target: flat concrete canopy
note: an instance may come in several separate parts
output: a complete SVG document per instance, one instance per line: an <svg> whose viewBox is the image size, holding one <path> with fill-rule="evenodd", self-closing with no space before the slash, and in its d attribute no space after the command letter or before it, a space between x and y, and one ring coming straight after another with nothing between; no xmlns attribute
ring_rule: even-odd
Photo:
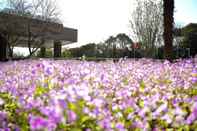
<svg viewBox="0 0 197 131"><path fill-rule="evenodd" d="M75 42L77 42L77 30L75 29L64 27L63 24L55 23L57 22L45 21L40 19L27 17L15 15L16 14L9 14L1 12L0 13L0 32L5 32L12 33L17 36L23 37L17 46L22 47L27 47L27 44L25 44L26 42L30 31L32 36L33 36L37 39L41 38L46 40L45 45L45 47L53 47L53 41L61 41L61 44L64 45L69 44Z"/></svg>

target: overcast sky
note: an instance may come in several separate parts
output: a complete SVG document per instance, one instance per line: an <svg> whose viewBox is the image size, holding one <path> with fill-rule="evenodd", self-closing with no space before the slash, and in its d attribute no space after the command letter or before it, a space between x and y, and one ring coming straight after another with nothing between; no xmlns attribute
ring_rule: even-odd
<svg viewBox="0 0 197 131"><path fill-rule="evenodd" d="M115 35L119 33L129 33L129 19L132 9L132 4L133 4L132 0L58 0L60 4L60 6L62 13L62 19L65 26L73 27L78 29L78 44L86 44L90 42L99 42L103 41L109 37L111 35Z"/></svg>
<svg viewBox="0 0 197 131"><path fill-rule="evenodd" d="M62 16L61 19L62 19L65 26L72 27L78 29L78 44L86 44L90 42L98 42L103 41L109 37L111 35L115 35L119 33L125 33L129 35L131 31L129 28L129 20L131 17L131 13L134 7L134 1L136 0L57 0L59 3L60 8L62 12ZM175 22L179 24L185 25L191 22L197 22L197 7L196 9L197 4L197 0L175 0Z"/></svg>

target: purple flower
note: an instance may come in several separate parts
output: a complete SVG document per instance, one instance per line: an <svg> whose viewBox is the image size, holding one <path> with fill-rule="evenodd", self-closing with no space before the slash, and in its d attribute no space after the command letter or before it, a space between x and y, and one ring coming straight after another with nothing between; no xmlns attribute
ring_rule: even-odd
<svg viewBox="0 0 197 131"><path fill-rule="evenodd" d="M99 121L99 125L104 129L111 129L111 121L107 118L102 119L104 120Z"/></svg>
<svg viewBox="0 0 197 131"><path fill-rule="evenodd" d="M91 129L87 128L89 129L85 129L85 131L91 131Z"/></svg>
<svg viewBox="0 0 197 131"><path fill-rule="evenodd" d="M192 112L188 117L186 121L187 124L192 124L196 119L197 121L197 103L195 103L194 106L194 108Z"/></svg>
<svg viewBox="0 0 197 131"><path fill-rule="evenodd" d="M142 129L144 126L142 122L138 120L137 120L135 121L134 121L132 125L134 128L138 128Z"/></svg>
<svg viewBox="0 0 197 131"><path fill-rule="evenodd" d="M51 67L47 67L46 71L45 71L47 75L52 75L53 71L52 73L52 68Z"/></svg>
<svg viewBox="0 0 197 131"><path fill-rule="evenodd" d="M11 131L11 129L10 128L6 128L1 131Z"/></svg>
<svg viewBox="0 0 197 131"><path fill-rule="evenodd" d="M99 109L99 108L96 107L93 112L96 116L98 116L100 112Z"/></svg>
<svg viewBox="0 0 197 131"><path fill-rule="evenodd" d="M93 99L92 103L94 103L97 107L101 107L104 103L103 99L101 99L95 98L97 99Z"/></svg>
<svg viewBox="0 0 197 131"><path fill-rule="evenodd" d="M69 123L73 123L77 118L77 117L76 113L71 110L69 110L67 111L68 121Z"/></svg>
<svg viewBox="0 0 197 131"><path fill-rule="evenodd" d="M167 114L165 114L165 115L161 117L161 119L166 121L168 124L172 123L172 118Z"/></svg>
<svg viewBox="0 0 197 131"><path fill-rule="evenodd" d="M5 128L8 124L7 117L7 113L2 111L0 111L0 127L1 127Z"/></svg>
<svg viewBox="0 0 197 131"><path fill-rule="evenodd" d="M192 113L193 114L190 114L186 121L186 123L190 125L190 124L194 123L192 122L196 120L196 116Z"/></svg>
<svg viewBox="0 0 197 131"><path fill-rule="evenodd" d="M194 84L197 83L197 77L192 77L192 81Z"/></svg>
<svg viewBox="0 0 197 131"><path fill-rule="evenodd" d="M67 104L65 100L59 99L58 102L60 106L64 109L68 108L67 107Z"/></svg>
<svg viewBox="0 0 197 131"><path fill-rule="evenodd" d="M40 130L47 127L48 123L49 122L45 119L41 117L34 116L30 116L30 121L29 119L30 126L32 130Z"/></svg>
<svg viewBox="0 0 197 131"><path fill-rule="evenodd" d="M120 131L126 131L123 124L121 123L117 123L115 127Z"/></svg>

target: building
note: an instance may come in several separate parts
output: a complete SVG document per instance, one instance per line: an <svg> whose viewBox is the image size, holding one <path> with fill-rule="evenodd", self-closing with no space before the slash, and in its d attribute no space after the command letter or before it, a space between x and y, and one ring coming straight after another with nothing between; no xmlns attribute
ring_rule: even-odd
<svg viewBox="0 0 197 131"><path fill-rule="evenodd" d="M6 34L12 34L12 36L20 37L20 39L17 43L16 47L29 47L28 42L30 41L30 37L35 39L34 40L34 41L38 41L33 43L35 44L30 46L42 48L42 52L46 48L54 48L54 57L60 57L61 55L61 50L62 46L68 44L72 43L77 42L77 38L78 32L76 29L65 27L61 24L57 22L51 21L45 21L40 19L28 17L20 16L13 14L2 12L0 12L0 33L1 37L0 38L1 42L0 47L1 53L2 51L6 54L2 55L7 58L9 50L6 47L4 50L4 47L2 43L3 36ZM40 43L38 42L43 40L42 45L36 43Z"/></svg>

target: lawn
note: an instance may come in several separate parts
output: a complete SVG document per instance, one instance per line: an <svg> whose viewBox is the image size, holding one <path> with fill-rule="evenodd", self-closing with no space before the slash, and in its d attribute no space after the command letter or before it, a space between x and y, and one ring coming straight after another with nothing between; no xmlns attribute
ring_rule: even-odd
<svg viewBox="0 0 197 131"><path fill-rule="evenodd" d="M197 63L195 59L181 60L174 63L155 61L148 59L141 59L137 61L133 60L124 60L114 63L113 61L95 62L68 60L52 60L43 59L39 60L32 60L16 61L4 63L0 63L0 130L6 131L17 130L23 131L30 130L34 131L38 130L55 131L104 131L130 131L134 130L139 131L143 130L146 131L152 130L157 131L164 129L169 129L189 131L197 129Z"/></svg>

